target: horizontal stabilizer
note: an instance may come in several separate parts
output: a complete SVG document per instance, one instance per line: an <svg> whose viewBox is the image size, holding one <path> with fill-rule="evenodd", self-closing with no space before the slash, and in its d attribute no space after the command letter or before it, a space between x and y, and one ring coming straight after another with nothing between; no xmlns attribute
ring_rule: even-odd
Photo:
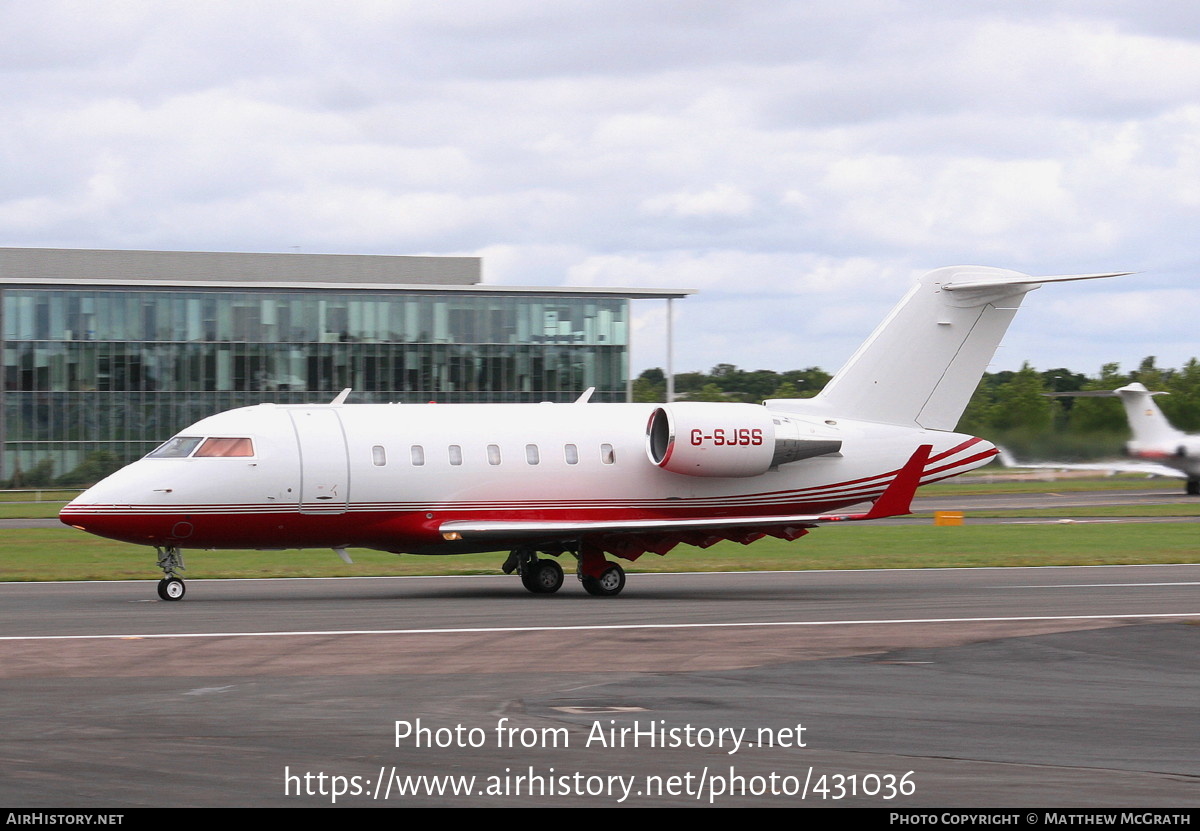
<svg viewBox="0 0 1200 831"><path fill-rule="evenodd" d="M942 289L949 291L966 291L1025 285L1034 286L1052 282L1064 282L1125 276L1135 272L1119 272L1072 275L1040 276L1020 275L1001 277L990 275L976 277L968 271L961 279L942 284Z"/></svg>

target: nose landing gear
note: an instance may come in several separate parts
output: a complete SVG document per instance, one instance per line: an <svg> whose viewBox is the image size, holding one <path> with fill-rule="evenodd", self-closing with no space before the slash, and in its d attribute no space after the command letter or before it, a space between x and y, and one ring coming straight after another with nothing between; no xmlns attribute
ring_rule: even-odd
<svg viewBox="0 0 1200 831"><path fill-rule="evenodd" d="M184 581L175 572L185 570L181 548L175 546L156 547L159 555L157 564L166 576L157 584L157 592L160 599L166 601L177 601L182 599L187 591Z"/></svg>
<svg viewBox="0 0 1200 831"><path fill-rule="evenodd" d="M158 584L157 591L159 598L165 601L173 601L182 599L186 591L186 587L182 579L175 577L163 578Z"/></svg>

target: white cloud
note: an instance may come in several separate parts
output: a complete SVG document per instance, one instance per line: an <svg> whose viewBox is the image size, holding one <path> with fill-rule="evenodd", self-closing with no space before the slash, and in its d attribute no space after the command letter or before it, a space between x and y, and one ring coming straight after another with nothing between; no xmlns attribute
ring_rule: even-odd
<svg viewBox="0 0 1200 831"><path fill-rule="evenodd" d="M966 261L1052 274L1128 267L1150 272L1171 303L1135 302L1128 288L1067 286L1033 296L1015 325L1002 361L1078 365L1188 352L1192 337L1172 322L1197 301L1190 286L1200 265L1193 240L1200 214L1200 12L1183 3L1058 0L903 5L877 0L822 4L767 0L550 4L534 0L332 3L273 0L181 4L50 2L0 5L0 244L383 253L480 253L489 282L696 287L703 293L679 303L678 350L700 370L719 362L784 369L799 364L837 365L922 270ZM661 315L645 303L634 322L649 339L634 355L652 357ZM1106 335L1078 315L1049 314L1075 302L1107 320Z"/></svg>
<svg viewBox="0 0 1200 831"><path fill-rule="evenodd" d="M640 207L644 213L657 215L699 218L718 217L738 217L748 215L754 206L753 198L736 187L726 184L720 184L701 192L680 192L653 197L643 200Z"/></svg>

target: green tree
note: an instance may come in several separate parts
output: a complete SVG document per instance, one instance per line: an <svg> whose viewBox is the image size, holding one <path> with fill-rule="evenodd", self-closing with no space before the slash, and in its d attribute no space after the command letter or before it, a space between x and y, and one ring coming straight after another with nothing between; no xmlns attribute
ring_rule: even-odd
<svg viewBox="0 0 1200 831"><path fill-rule="evenodd" d="M789 381L784 381L770 394L765 398L776 399L795 399L801 397L800 391L795 384Z"/></svg>
<svg viewBox="0 0 1200 831"><path fill-rule="evenodd" d="M665 385L660 387L643 378L637 378L632 385L632 401L635 403L661 403L665 401Z"/></svg>
<svg viewBox="0 0 1200 831"><path fill-rule="evenodd" d="M661 368L654 368L643 371L637 379L632 383L632 401L636 403L660 403L665 401L666 389L666 379L665 374Z"/></svg>
<svg viewBox="0 0 1200 831"><path fill-rule="evenodd" d="M60 477L56 482L60 485L89 485L95 483L114 472L121 466L115 454L108 451L95 451L88 454L80 465Z"/></svg>
<svg viewBox="0 0 1200 831"><path fill-rule="evenodd" d="M1122 405L1116 398L1078 398L1071 407L1065 431L1078 435L1096 434L1117 435L1124 435L1128 433L1127 422ZM1088 380L1082 388L1090 391L1097 390L1112 391L1131 382L1129 376L1120 372L1119 363L1107 363L1102 366L1099 377Z"/></svg>
<svg viewBox="0 0 1200 831"><path fill-rule="evenodd" d="M1052 423L1052 404L1045 394L1047 390L1043 378L1026 362L1020 371L1013 374L1011 380L996 389L995 408L992 414L992 425L1001 430L1019 430L1030 433L1047 431Z"/></svg>
<svg viewBox="0 0 1200 831"><path fill-rule="evenodd" d="M27 472L23 472L18 465L7 485L11 488L44 487L53 483L53 461L47 458L41 460Z"/></svg>
<svg viewBox="0 0 1200 831"><path fill-rule="evenodd" d="M1174 373L1168 386L1170 394L1169 399L1172 405L1169 411L1164 407L1164 413L1169 412L1169 418L1174 426L1181 430L1192 432L1200 431L1200 362L1193 356L1179 372ZM1167 401L1161 401L1165 405Z"/></svg>
<svg viewBox="0 0 1200 831"><path fill-rule="evenodd" d="M730 401L729 399L721 389L714 383L708 383L698 391L688 394L686 400L693 401L722 402Z"/></svg>

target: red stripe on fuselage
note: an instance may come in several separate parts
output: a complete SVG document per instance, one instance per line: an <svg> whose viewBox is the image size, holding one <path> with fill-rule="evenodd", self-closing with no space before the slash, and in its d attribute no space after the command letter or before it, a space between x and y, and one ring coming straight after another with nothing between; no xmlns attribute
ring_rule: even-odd
<svg viewBox="0 0 1200 831"><path fill-rule="evenodd" d="M444 545L438 529L443 522L459 519L506 521L550 521L554 522L669 519L675 520L830 513L877 497L898 472L893 470L871 476L808 488L732 496L645 500L645 505L636 505L637 500L537 501L434 503L351 503L343 513L301 513L297 506L241 504L225 505L68 505L59 516L64 523L101 536L143 545L176 545L187 548L296 548L353 546L395 551ZM997 454L994 448L951 463L925 469L921 479L926 483L955 475L955 471ZM929 459L939 462L982 441L975 437Z"/></svg>

